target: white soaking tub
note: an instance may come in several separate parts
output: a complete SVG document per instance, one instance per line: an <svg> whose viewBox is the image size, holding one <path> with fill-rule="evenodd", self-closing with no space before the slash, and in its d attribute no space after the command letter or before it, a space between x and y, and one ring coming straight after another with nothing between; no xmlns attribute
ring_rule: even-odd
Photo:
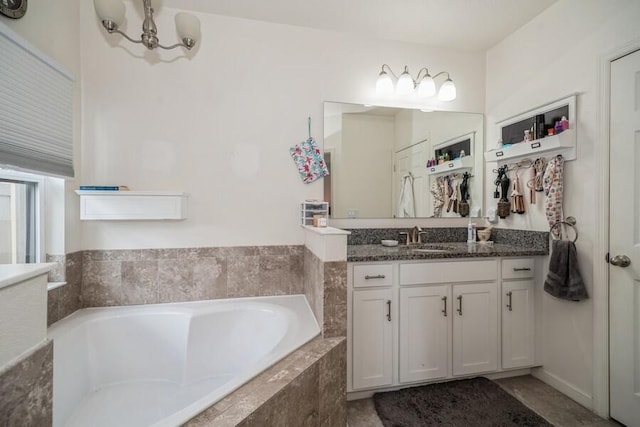
<svg viewBox="0 0 640 427"><path fill-rule="evenodd" d="M174 426L182 424L319 334L319 328L304 295L247 298L150 305L83 309L49 327L48 335L54 342L53 427L72 426Z"/></svg>

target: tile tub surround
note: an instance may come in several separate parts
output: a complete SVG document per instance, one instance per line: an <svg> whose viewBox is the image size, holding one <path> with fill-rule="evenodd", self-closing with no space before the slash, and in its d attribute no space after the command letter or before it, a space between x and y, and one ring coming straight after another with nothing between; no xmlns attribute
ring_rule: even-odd
<svg viewBox="0 0 640 427"><path fill-rule="evenodd" d="M305 247L304 252L304 292L320 326L324 337L346 336L347 302L347 261L336 261L324 262Z"/></svg>
<svg viewBox="0 0 640 427"><path fill-rule="evenodd" d="M46 340L34 350L0 371L0 425L8 427L37 426L50 426L52 421L53 369L53 341Z"/></svg>
<svg viewBox="0 0 640 427"><path fill-rule="evenodd" d="M82 297L83 307L92 307L176 302L209 299L298 294L303 294L303 246L253 246L248 247L181 248L175 249L115 250L94 250L84 251L82 265Z"/></svg>
<svg viewBox="0 0 640 427"><path fill-rule="evenodd" d="M47 254L46 258L47 262L52 262L57 265L50 272L48 278L49 282L66 282L65 285L48 291L48 299L47 324L48 326L82 308L82 275L83 253L82 251L64 255L51 255Z"/></svg>
<svg viewBox="0 0 640 427"><path fill-rule="evenodd" d="M498 244L521 246L525 246L537 250L548 251L549 247L549 233L537 231L509 229L494 228L492 232L491 240ZM379 245L381 240L385 239L392 240L399 240L401 245L403 241L399 233L407 231L407 228L369 228L367 229L348 229L351 233L348 237L348 245ZM422 228L425 233L421 238L424 243L466 242L467 238L467 227L449 227L447 228Z"/></svg>
<svg viewBox="0 0 640 427"><path fill-rule="evenodd" d="M333 427L346 425L346 338L317 339L310 342L186 423L185 427L223 427L240 426L244 427L277 426Z"/></svg>

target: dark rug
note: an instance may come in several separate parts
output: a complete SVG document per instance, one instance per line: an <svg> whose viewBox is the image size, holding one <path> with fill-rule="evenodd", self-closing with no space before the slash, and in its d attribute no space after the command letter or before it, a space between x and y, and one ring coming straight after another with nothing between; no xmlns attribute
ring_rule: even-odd
<svg viewBox="0 0 640 427"><path fill-rule="evenodd" d="M506 392L497 384L485 378L476 378L403 389L392 392L376 393L373 398L376 410L385 427L412 427L435 426L466 427L553 426Z"/></svg>

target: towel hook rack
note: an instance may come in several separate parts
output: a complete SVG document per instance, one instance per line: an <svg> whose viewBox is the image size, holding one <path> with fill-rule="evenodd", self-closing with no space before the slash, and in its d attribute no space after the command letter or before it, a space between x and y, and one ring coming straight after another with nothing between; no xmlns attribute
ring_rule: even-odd
<svg viewBox="0 0 640 427"><path fill-rule="evenodd" d="M550 227L550 232L553 239L553 233L552 233L555 228L564 224L569 226L574 230L575 236L573 240L574 244L577 241L578 237L578 231L576 225L577 222L575 218L571 216L569 216L563 221L559 221L554 224Z"/></svg>

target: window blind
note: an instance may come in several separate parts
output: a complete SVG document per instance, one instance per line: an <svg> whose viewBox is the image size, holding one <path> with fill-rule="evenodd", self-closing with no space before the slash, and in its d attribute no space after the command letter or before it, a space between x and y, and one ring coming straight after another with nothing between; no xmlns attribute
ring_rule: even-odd
<svg viewBox="0 0 640 427"><path fill-rule="evenodd" d="M32 46L0 21L0 166L17 168L37 173L73 178L73 77L45 55Z"/></svg>

